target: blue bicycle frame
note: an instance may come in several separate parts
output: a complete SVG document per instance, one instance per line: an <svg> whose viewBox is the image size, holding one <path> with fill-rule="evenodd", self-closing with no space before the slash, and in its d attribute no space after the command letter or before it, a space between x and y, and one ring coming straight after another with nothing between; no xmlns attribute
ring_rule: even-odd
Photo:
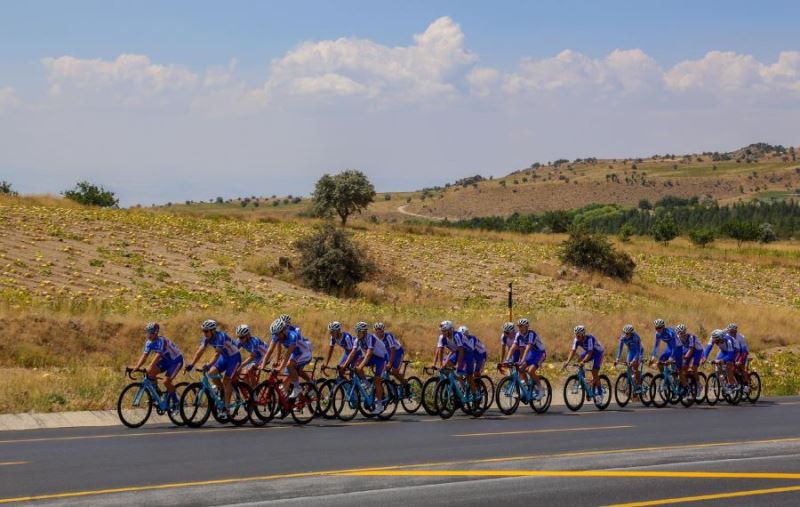
<svg viewBox="0 0 800 507"><path fill-rule="evenodd" d="M513 383L508 383L508 389L513 389L513 385L517 385L522 396L521 400L527 404L533 401L538 401L541 397L541 393L531 377L529 378L527 387L521 380L518 368L514 363L506 363L506 366L510 368L510 374ZM507 395L511 395L510 390Z"/></svg>
<svg viewBox="0 0 800 507"><path fill-rule="evenodd" d="M170 394L167 390L162 397L159 393L154 383L144 374L142 382L142 388L137 393L134 398L134 406L139 406L145 390L149 392L152 400L158 400L157 408L161 411L165 412L170 409L170 401L169 396ZM175 405L177 407L177 399Z"/></svg>

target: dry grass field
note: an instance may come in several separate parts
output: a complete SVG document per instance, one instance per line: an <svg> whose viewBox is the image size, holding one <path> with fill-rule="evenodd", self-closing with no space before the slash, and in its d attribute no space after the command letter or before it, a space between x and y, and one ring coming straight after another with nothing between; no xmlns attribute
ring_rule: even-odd
<svg viewBox="0 0 800 507"><path fill-rule="evenodd" d="M160 320L165 334L179 343L185 353L191 353L199 340L198 325L205 318L217 318L229 332L240 322L248 322L260 336L279 313L290 312L320 353L326 348L325 323L336 318L351 326L358 320L385 320L420 364L430 359L439 321L445 318L466 324L487 343L493 359L499 354L498 327L507 317L504 291L509 280L515 283L515 316L529 316L544 339L553 360L564 356L573 324L583 323L612 350L622 324L631 321L651 344L652 318L662 317L674 324L681 320L699 335L735 319L755 350L763 352L798 344L797 323L800 319L800 243L788 242L738 249L735 242L721 241L701 250L680 238L665 248L644 237L620 246L633 256L638 266L633 281L628 284L562 267L556 256L562 235L514 235L397 224L356 222L350 229L378 266L381 274L361 286L359 298L337 299L301 288L293 271L280 266L279 258L296 259L291 242L312 230L314 220L267 217L253 220L142 210L103 210L76 206L56 198L0 197L0 321L8 339L0 341L0 411L110 408L124 379L121 368L135 359L143 346L142 324L148 320ZM764 363L782 381L795 361ZM792 392L796 384L790 383L774 392Z"/></svg>

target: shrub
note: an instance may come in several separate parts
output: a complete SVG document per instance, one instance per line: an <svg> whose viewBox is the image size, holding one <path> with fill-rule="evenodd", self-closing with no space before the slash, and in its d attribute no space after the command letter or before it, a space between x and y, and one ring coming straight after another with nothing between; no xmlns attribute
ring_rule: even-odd
<svg viewBox="0 0 800 507"><path fill-rule="evenodd" d="M350 234L328 223L319 227L316 232L295 242L295 247L300 255L299 272L306 284L311 288L335 295L350 295L354 293L357 284L365 280L374 270L374 265L370 262L362 248L352 240Z"/></svg>
<svg viewBox="0 0 800 507"><path fill-rule="evenodd" d="M10 195L15 196L17 195L17 192L12 189L12 184L4 180L0 182L0 194Z"/></svg>
<svg viewBox="0 0 800 507"><path fill-rule="evenodd" d="M590 233L581 229L572 231L567 239L562 243L559 255L560 259L564 262L578 267L595 271L626 281L631 281L636 264L627 253L615 250L609 241L602 235Z"/></svg>
<svg viewBox="0 0 800 507"><path fill-rule="evenodd" d="M657 218L650 231L655 241L662 243L665 245L677 236L679 232L678 226L671 213L666 213Z"/></svg>
<svg viewBox="0 0 800 507"><path fill-rule="evenodd" d="M620 241L626 243L630 241L630 239L634 232L633 226L629 224L624 224L620 229L619 233L619 237Z"/></svg>
<svg viewBox="0 0 800 507"><path fill-rule="evenodd" d="M392 193L388 193L384 194L384 200L386 201L390 201L392 197L391 194Z"/></svg>
<svg viewBox="0 0 800 507"><path fill-rule="evenodd" d="M715 235L713 230L709 229L702 228L700 229L696 229L689 232L689 238L693 244L702 248L711 243L715 240Z"/></svg>
<svg viewBox="0 0 800 507"><path fill-rule="evenodd" d="M74 188L63 192L64 197L85 205L105 207L114 207L118 205L118 200L115 196L114 192L109 191L100 186L92 184L86 181L83 181L76 184Z"/></svg>
<svg viewBox="0 0 800 507"><path fill-rule="evenodd" d="M776 241L777 237L775 231L770 223L761 223L758 229L758 241L763 244L770 243Z"/></svg>

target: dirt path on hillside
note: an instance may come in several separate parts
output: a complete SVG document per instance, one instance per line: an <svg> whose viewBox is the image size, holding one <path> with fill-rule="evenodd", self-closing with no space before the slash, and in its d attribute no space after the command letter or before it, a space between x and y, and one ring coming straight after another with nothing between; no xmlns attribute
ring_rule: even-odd
<svg viewBox="0 0 800 507"><path fill-rule="evenodd" d="M397 210L399 213L410 216L439 221L445 220L445 217L439 217L423 215L411 212L405 209L407 205L398 206Z"/></svg>

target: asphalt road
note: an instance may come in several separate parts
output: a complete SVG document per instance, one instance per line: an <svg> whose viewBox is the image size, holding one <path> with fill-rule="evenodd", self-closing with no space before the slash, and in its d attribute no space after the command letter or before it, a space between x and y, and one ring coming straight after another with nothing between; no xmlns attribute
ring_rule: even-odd
<svg viewBox="0 0 800 507"><path fill-rule="evenodd" d="M424 415L397 414L390 422L355 421L348 423L320 421L301 428L282 422L262 428L209 427L196 430L153 425L134 430L123 428L80 428L0 433L0 503L27 500L56 505L206 505L275 503L282 505L445 505L530 504L559 505L670 504L700 501L705 505L800 505L800 398L778 398L753 405L651 409L637 407L599 412L588 406L575 414L555 405L548 414L538 415L523 409L510 418L493 411L479 420L458 415L446 421Z"/></svg>

